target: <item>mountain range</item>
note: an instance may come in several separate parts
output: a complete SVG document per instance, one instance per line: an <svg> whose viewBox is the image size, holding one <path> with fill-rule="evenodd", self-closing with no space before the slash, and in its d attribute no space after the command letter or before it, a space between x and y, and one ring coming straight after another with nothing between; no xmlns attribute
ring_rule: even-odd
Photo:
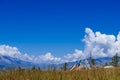
<svg viewBox="0 0 120 80"><path fill-rule="evenodd" d="M9 56L1 55L0 58L0 68L13 67L17 67L30 68L33 66L39 67L43 69L46 69L50 66L63 67L61 66L65 63L60 64L62 63L58 64L54 64L42 63L37 64L33 62L25 61L21 59L16 58ZM99 58L95 59L95 61L97 64L98 65L103 65L107 62L110 62L111 58L109 57L102 57L104 58ZM76 62L68 62L68 66L69 68L73 66L75 63Z"/></svg>
<svg viewBox="0 0 120 80"><path fill-rule="evenodd" d="M6 55L2 56L1 54L0 59L0 68L11 67L20 67L29 68L33 66L34 64L31 62L26 61L16 58L8 56L4 56Z"/></svg>

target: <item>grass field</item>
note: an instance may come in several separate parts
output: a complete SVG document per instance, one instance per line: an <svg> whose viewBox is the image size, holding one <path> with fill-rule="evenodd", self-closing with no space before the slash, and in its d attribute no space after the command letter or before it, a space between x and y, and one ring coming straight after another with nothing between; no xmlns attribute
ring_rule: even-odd
<svg viewBox="0 0 120 80"><path fill-rule="evenodd" d="M103 69L89 70L73 71L49 71L33 70L18 70L5 73L0 73L0 80L120 80L120 68L115 68L111 69Z"/></svg>

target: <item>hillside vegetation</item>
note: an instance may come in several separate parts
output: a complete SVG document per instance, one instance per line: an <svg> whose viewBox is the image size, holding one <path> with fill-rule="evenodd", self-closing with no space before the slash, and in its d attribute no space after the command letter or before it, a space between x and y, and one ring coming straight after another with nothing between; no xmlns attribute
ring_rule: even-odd
<svg viewBox="0 0 120 80"><path fill-rule="evenodd" d="M0 80L120 80L120 68L113 68L111 69L102 69L88 70L72 71L49 71L33 70L19 70L13 71L2 73L0 73Z"/></svg>

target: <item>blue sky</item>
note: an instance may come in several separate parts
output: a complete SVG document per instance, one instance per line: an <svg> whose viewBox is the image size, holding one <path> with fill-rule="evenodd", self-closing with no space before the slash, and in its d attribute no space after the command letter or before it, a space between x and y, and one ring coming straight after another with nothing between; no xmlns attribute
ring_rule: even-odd
<svg viewBox="0 0 120 80"><path fill-rule="evenodd" d="M44 54L47 52L51 52L53 55L58 56L62 56L69 53L73 53L75 49L83 49L84 47L84 42L83 44L82 40L84 37L85 32L84 32L86 27L90 28L94 31L101 31L102 33L111 34L117 35L120 30L120 2L117 0L102 0L98 1L94 0L0 0L0 45L5 44L17 47L21 52L30 54L31 55L35 55Z"/></svg>

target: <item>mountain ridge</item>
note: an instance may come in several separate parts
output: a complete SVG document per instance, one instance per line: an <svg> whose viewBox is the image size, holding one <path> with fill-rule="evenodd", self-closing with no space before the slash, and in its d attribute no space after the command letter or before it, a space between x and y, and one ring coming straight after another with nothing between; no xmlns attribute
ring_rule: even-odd
<svg viewBox="0 0 120 80"><path fill-rule="evenodd" d="M19 67L30 68L34 66L39 67L43 69L46 69L50 66L62 67L64 63L54 64L55 63L48 64L50 63L37 63L29 61L27 61L17 58L9 56L4 55L0 55L0 68L13 67ZM95 61L97 64L98 65L102 65L103 66L107 61L107 63L110 62L111 58L109 57L102 57L104 58L99 58L95 59ZM71 67L76 63L74 62L67 62L68 64L69 69ZM89 60L88 58L87 60Z"/></svg>

